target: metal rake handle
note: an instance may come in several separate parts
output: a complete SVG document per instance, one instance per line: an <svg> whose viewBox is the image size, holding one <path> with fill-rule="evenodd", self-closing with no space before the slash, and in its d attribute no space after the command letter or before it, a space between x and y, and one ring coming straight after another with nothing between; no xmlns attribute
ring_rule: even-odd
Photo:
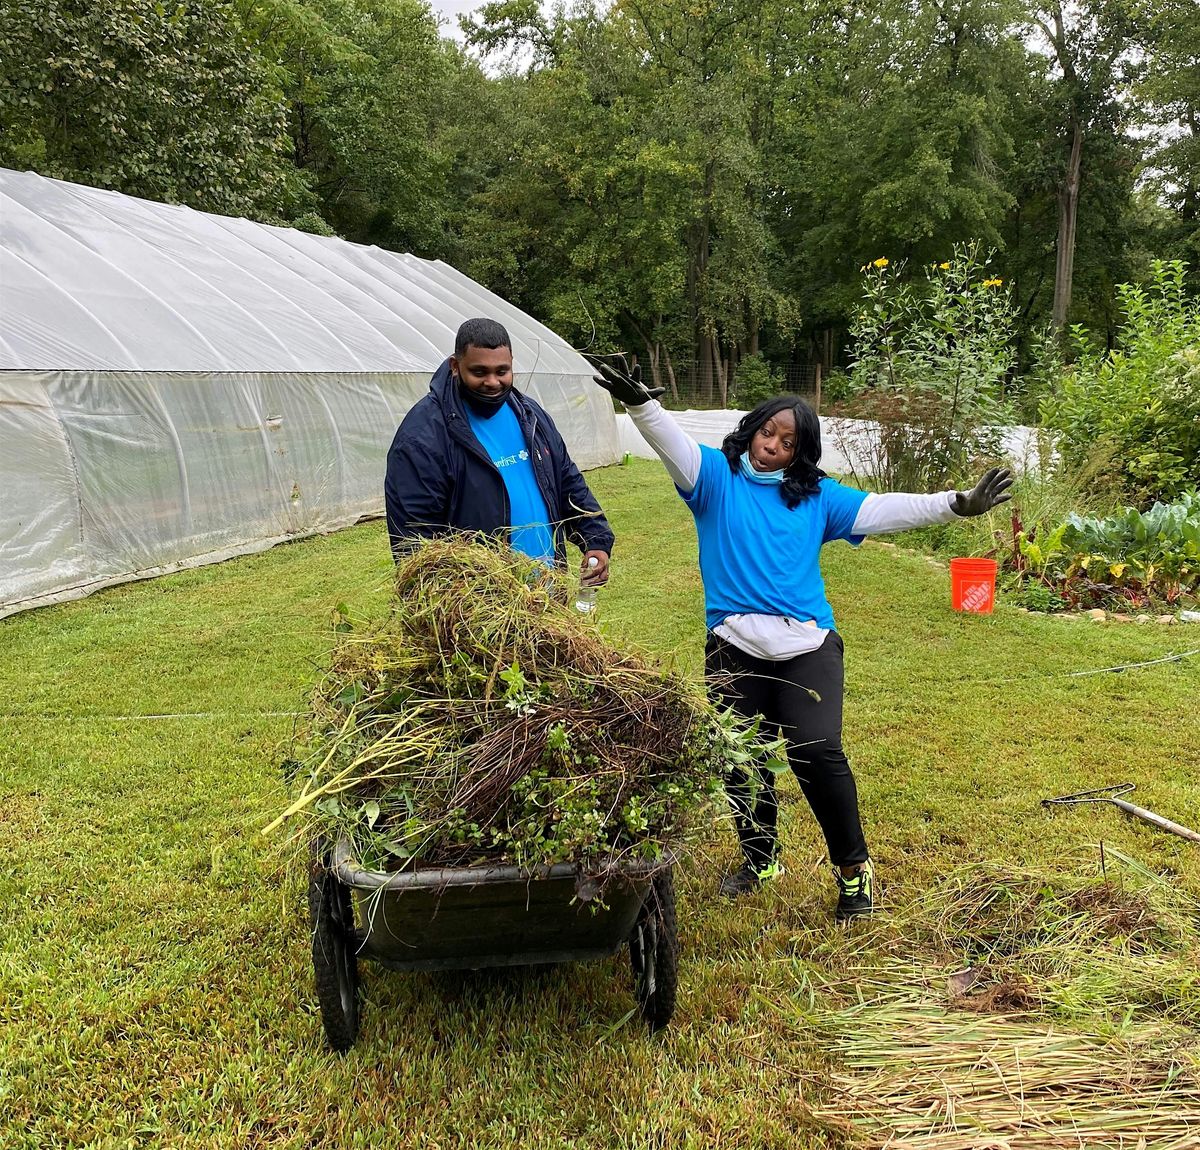
<svg viewBox="0 0 1200 1150"><path fill-rule="evenodd" d="M1112 799L1113 804L1129 815L1174 834L1194 842L1200 843L1200 833L1172 821L1151 811L1120 799Z"/></svg>

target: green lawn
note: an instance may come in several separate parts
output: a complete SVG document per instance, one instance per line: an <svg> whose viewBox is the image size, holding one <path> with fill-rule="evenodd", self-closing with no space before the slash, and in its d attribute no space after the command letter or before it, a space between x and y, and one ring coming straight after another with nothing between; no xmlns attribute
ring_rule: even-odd
<svg viewBox="0 0 1200 1150"><path fill-rule="evenodd" d="M293 712L316 674L337 602L368 610L385 602L390 568L382 524L374 524L0 622L0 1145L17 1150L63 1147L588 1147L829 1147L857 1144L830 1113L867 1069L851 1040L885 1046L911 1030L916 1048L931 1048L918 1023L931 1011L947 1026L945 975L990 946L993 974L1031 974L1021 1040L1036 1044L1057 1027L1095 1044L1095 1065L1158 1067L1149 1029L1173 1043L1200 1023L1194 899L1200 892L1200 847L1125 820L1110 806L1044 813L1041 797L1129 779L1143 805L1200 828L1200 657L1083 678L1069 673L1148 660L1200 646L1200 627L1115 626L1031 616L1000 605L993 617L956 616L948 608L948 574L919 555L876 545L828 547L824 570L848 652L847 740L890 915L847 934L831 925L833 893L815 828L793 781L785 783L786 876L738 906L717 901L714 886L735 855L731 837L716 837L682 866L680 918L684 952L677 1022L653 1041L632 1021L613 1029L632 1004L625 959L539 971L427 976L367 971L362 1040L345 1059L325 1051L311 984L303 885L275 844L258 833L285 801L278 760ZM611 634L698 670L704 629L691 520L657 465L637 462L591 476L618 532L611 587L602 594L603 624ZM1102 839L1110 891L1131 916L1093 915Z"/></svg>

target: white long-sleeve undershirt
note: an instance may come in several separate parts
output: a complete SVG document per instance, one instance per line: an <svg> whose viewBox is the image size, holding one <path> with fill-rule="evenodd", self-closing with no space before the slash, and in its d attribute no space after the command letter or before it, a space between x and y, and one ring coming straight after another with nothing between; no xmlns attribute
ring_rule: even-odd
<svg viewBox="0 0 1200 1150"><path fill-rule="evenodd" d="M930 494L898 493L868 493L856 517L852 530L857 535L893 533L927 525L952 522L958 517L952 508L955 492L939 492ZM648 444L659 456L672 479L685 494L693 490L700 471L701 455L699 446L656 400L626 410Z"/></svg>
<svg viewBox="0 0 1200 1150"><path fill-rule="evenodd" d="M626 408L631 419L648 445L657 453L670 476L683 493L690 493L694 487L700 470L701 454L699 445L682 429L656 399L644 404Z"/></svg>
<svg viewBox="0 0 1200 1150"><path fill-rule="evenodd" d="M714 629L717 635L751 655L775 662L817 649L824 643L829 631L815 626L812 621L801 621L782 616L749 614L730 616ZM867 493L851 530L856 535L894 533L922 526L952 522L959 517L952 507L955 491L926 494L904 493ZM671 478L685 495L694 489L701 467L700 447L656 400L626 409L641 435L660 458Z"/></svg>

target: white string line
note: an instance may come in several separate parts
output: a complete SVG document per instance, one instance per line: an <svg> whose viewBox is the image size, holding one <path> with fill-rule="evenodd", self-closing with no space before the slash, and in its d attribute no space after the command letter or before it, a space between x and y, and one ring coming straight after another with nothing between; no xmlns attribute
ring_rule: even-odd
<svg viewBox="0 0 1200 1150"><path fill-rule="evenodd" d="M1007 683L1022 682L1055 677L1083 677L1101 674L1122 672L1126 670L1143 668L1162 664L1178 662L1190 657L1200 654L1200 647L1180 653L1169 655L1146 661L1118 665L1102 668L1069 672L1051 672L1044 674L1002 679L984 680L970 680L970 682L988 682Z"/></svg>
<svg viewBox="0 0 1200 1150"><path fill-rule="evenodd" d="M249 712L209 711L202 712L135 714L87 714L83 715L25 712L0 712L0 720L32 720L78 722L112 722L218 718L227 719L249 720L272 717L301 717L307 712L289 711L253 711Z"/></svg>
<svg viewBox="0 0 1200 1150"><path fill-rule="evenodd" d="M273 711L242 712L220 711L112 715L108 714L75 715L31 712L0 712L0 720L34 720L80 722L114 722L220 718L246 720L281 717L295 718L305 716L307 711ZM1074 672L1052 672L1015 678L998 679L954 680L954 686L969 683L1005 683L1028 682L1060 677L1085 677L1177 662L1200 654L1200 647L1183 652L1140 662Z"/></svg>

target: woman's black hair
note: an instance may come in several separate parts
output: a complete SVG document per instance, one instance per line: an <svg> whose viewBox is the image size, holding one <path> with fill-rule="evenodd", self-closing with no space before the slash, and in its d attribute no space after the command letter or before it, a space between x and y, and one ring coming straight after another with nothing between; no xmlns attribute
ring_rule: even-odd
<svg viewBox="0 0 1200 1150"><path fill-rule="evenodd" d="M790 510L805 498L817 493L820 479L827 475L818 465L821 454L821 429L817 414L806 401L795 395L780 395L762 403L745 415L723 441L722 450L733 471L740 470L740 456L747 451L754 436L765 423L783 410L791 410L797 427L795 454L791 463L785 470L781 494Z"/></svg>

